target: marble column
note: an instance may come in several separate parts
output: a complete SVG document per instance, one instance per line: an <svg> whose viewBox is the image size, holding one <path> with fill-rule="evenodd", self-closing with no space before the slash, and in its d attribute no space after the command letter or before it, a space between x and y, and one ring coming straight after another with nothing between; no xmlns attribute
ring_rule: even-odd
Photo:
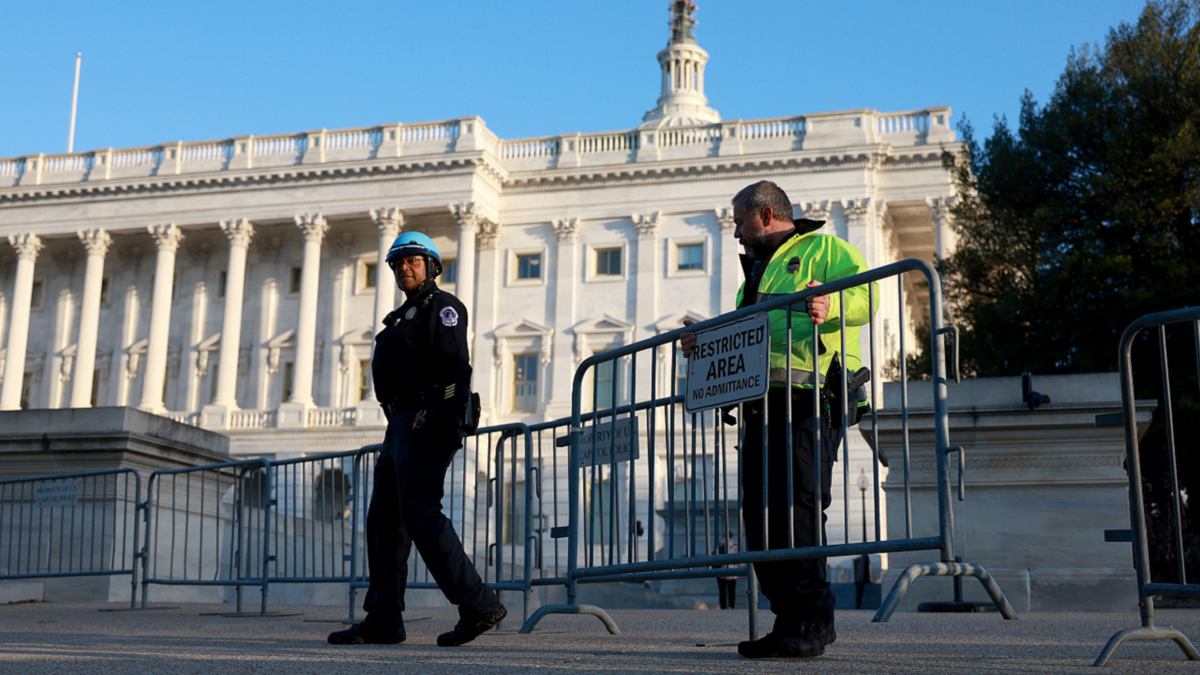
<svg viewBox="0 0 1200 675"><path fill-rule="evenodd" d="M294 378L292 395L288 403L310 408L314 403L312 396L317 312L318 304L321 244L329 226L321 213L295 215L296 226L304 233L304 243L299 301L300 305L295 340Z"/></svg>
<svg viewBox="0 0 1200 675"><path fill-rule="evenodd" d="M229 240L229 255L226 278L223 322L219 348L216 396L212 405L234 410L239 409L236 399L237 369L239 358L246 269L249 245L254 233L253 223L244 219L231 219L222 221L218 224Z"/></svg>
<svg viewBox="0 0 1200 675"><path fill-rule="evenodd" d="M956 236L952 228L953 217L951 211L955 197L946 197L926 198L925 201L929 211L933 226L934 239L936 260L943 260L956 249Z"/></svg>
<svg viewBox="0 0 1200 675"><path fill-rule="evenodd" d="M35 265L38 254L43 247L39 237L32 233L8 236L10 244L17 250L17 259L11 315L2 384L0 382L0 410L19 410L26 355Z"/></svg>
<svg viewBox="0 0 1200 675"><path fill-rule="evenodd" d="M743 279L740 260L741 247L734 235L736 227L731 206L715 210L719 225L720 233L717 248L720 263L719 272L720 292L715 313L722 314L736 310L736 295Z"/></svg>
<svg viewBox="0 0 1200 675"><path fill-rule="evenodd" d="M371 337L383 328L383 318L396 307L396 295L397 287L394 276L386 260L387 251L403 227L404 217L402 210L395 207L372 209L370 215L378 230L378 247L376 269L376 282L374 316L370 331ZM356 418L356 426L377 425L387 423L376 397L374 383L372 374L368 371L367 375L369 387L368 395L358 403L358 412ZM369 356L373 351L373 343L367 348ZM351 382L349 386L357 386L356 382Z"/></svg>
<svg viewBox="0 0 1200 675"><path fill-rule="evenodd" d="M449 205L449 210L453 215L458 226L457 269L456 295L466 307L469 319L473 320L475 307L476 241L477 230L482 219L481 213L474 202ZM470 347L473 355L473 343Z"/></svg>
<svg viewBox="0 0 1200 675"><path fill-rule="evenodd" d="M106 231L99 229L79 230L77 234L87 251L79 331L76 350L74 383L72 387L70 408L85 408L91 406L91 392L94 380L104 262L112 240Z"/></svg>
<svg viewBox="0 0 1200 675"><path fill-rule="evenodd" d="M550 370L550 389L546 398L547 402L546 418L555 419L570 415L573 368L569 367L573 359L573 328L576 322L575 312L577 289L579 278L578 234L581 220L577 218L556 219L553 223L557 239L555 266L553 360L561 366Z"/></svg>
<svg viewBox="0 0 1200 675"><path fill-rule="evenodd" d="M501 226L491 219L479 217L477 234L479 252L478 269L478 291L473 315L469 315L471 336L479 336L481 340L494 339L494 333L499 289L502 283L501 274L501 263L499 254ZM473 372L473 389L481 394L481 419L485 421L495 420L498 413L497 404L503 398L499 394L500 379L497 367L503 367L503 361L496 357L496 351L492 348L493 368L485 368L480 356L487 353L486 344L480 343L480 349L472 351L475 365Z"/></svg>
<svg viewBox="0 0 1200 675"><path fill-rule="evenodd" d="M167 357L176 253L183 238L181 230L173 223L150 225L148 231L155 241L157 252L154 283L153 287L151 317L147 349L142 398L138 408L144 411L159 414L167 412L163 400L163 393L167 367Z"/></svg>

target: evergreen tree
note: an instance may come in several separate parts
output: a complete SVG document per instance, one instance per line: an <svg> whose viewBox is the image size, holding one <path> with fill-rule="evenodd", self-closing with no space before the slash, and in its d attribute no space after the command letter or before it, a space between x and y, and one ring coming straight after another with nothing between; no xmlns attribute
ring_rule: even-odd
<svg viewBox="0 0 1200 675"><path fill-rule="evenodd" d="M959 324L964 375L993 376L1116 371L1120 336L1128 324L1147 313L1200 305L1200 0L1150 0L1135 23L1112 28L1103 47L1087 45L1073 51L1048 103L1039 107L1028 92L1023 96L1018 130L1014 132L1003 118L995 122L992 136L980 146L967 122L961 125L966 154L946 157L960 195L953 209L959 239L956 253L940 263L952 322ZM1197 339L1189 325L1167 330L1181 475L1193 496L1200 493L1200 394L1197 389ZM1144 444L1143 461L1150 501L1165 516L1171 511L1166 471L1156 333L1144 331L1133 353L1139 398L1159 398L1159 412ZM1156 559L1174 558L1174 548L1162 540Z"/></svg>

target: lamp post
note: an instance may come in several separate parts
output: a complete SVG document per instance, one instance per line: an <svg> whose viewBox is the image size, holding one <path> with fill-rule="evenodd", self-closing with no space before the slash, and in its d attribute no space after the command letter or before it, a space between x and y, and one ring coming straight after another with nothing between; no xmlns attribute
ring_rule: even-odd
<svg viewBox="0 0 1200 675"><path fill-rule="evenodd" d="M871 576L869 554L863 553L859 562L855 583L856 587L856 608L861 610L863 596L866 584L870 582ZM861 468L857 484L861 494L862 516L862 542L867 542L867 514L865 500L865 495L869 482L865 474L865 468Z"/></svg>

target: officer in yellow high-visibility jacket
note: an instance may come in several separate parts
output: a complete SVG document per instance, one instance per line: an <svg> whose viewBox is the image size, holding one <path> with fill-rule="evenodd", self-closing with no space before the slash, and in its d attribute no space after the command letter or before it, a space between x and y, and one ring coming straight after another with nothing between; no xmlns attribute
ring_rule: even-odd
<svg viewBox="0 0 1200 675"><path fill-rule="evenodd" d="M770 310L771 351L767 454L767 465L763 467L763 401L744 403L744 436L741 455L746 543L750 550L788 548L787 456L788 442L785 420L790 405L792 417L793 547L804 547L824 543L824 531L814 532L815 509L813 443L813 324L818 327L820 345L817 349L822 386L833 362L851 374L861 367L859 332L871 319L866 285L846 290L844 308L837 294L814 296L792 310L792 340L787 339L787 309ZM836 237L815 233L823 222L807 220L793 222L791 201L779 186L766 180L743 188L733 199L735 235L746 251L741 260L746 279L737 295L740 308L858 274L868 270L862 254L852 245ZM808 558L803 560L755 564L755 572L776 618L773 630L760 640L739 643L738 653L750 658L819 656L836 638L833 615L834 598L825 577L825 558ZM830 500L832 469L842 438L841 427L830 420L831 410L822 405L820 436L821 441L822 521ZM768 523L763 523L763 472L768 476ZM680 341L686 357L695 345L695 335L685 334ZM842 355L842 330L846 331L846 350ZM857 420L852 400L850 422ZM787 391L789 364L792 388Z"/></svg>

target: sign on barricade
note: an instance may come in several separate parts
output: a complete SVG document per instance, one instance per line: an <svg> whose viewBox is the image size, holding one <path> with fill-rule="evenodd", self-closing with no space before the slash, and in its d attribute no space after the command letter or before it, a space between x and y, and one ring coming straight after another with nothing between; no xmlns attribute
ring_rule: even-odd
<svg viewBox="0 0 1200 675"><path fill-rule="evenodd" d="M78 499L78 480L65 480L37 484L36 489L36 503L39 508L45 508L77 505Z"/></svg>
<svg viewBox="0 0 1200 675"><path fill-rule="evenodd" d="M636 417L629 417L602 423L584 428L580 440L580 451L576 461L576 468L584 468L608 464L613 461L626 462L640 458L638 443L638 426Z"/></svg>
<svg viewBox="0 0 1200 675"><path fill-rule="evenodd" d="M688 361L687 388L684 407L688 414L760 398L766 393L768 382L770 343L770 327L767 313L763 312L742 320L696 334L697 344Z"/></svg>

